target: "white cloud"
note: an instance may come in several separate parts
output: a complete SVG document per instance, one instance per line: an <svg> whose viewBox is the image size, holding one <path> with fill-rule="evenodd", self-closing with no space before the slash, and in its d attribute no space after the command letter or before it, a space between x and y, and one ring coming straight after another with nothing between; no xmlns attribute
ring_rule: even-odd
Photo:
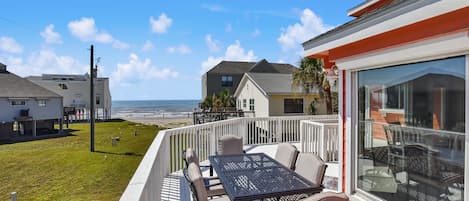
<svg viewBox="0 0 469 201"><path fill-rule="evenodd" d="M43 38L46 43L51 44L60 44L62 43L61 36L59 33L54 31L54 25L52 24L50 24L45 27L45 28L40 34Z"/></svg>
<svg viewBox="0 0 469 201"><path fill-rule="evenodd" d="M83 74L87 71L89 67L87 64L83 64L78 60L70 56L59 55L53 50L43 49L37 52L33 52L26 60L21 57L15 57L10 55L5 57L6 59L5 63L10 71L21 76L23 76L58 73L61 74Z"/></svg>
<svg viewBox="0 0 469 201"><path fill-rule="evenodd" d="M322 19L309 9L304 9L301 15L300 22L293 25L289 25L286 29L283 29L280 36L277 40L280 44L283 51L287 51L293 49L297 49L301 47L300 44L313 37L329 30L334 27L323 23Z"/></svg>
<svg viewBox="0 0 469 201"><path fill-rule="evenodd" d="M231 32L232 30L232 25L231 24L227 24L225 28L225 32Z"/></svg>
<svg viewBox="0 0 469 201"><path fill-rule="evenodd" d="M116 39L110 34L98 29L93 18L88 18L84 17L79 20L68 22L68 28L72 35L78 38L82 41L87 42L95 42L108 44L112 44L113 47L119 49L125 49L129 48L129 45L121 41Z"/></svg>
<svg viewBox="0 0 469 201"><path fill-rule="evenodd" d="M151 28L154 33L166 33L168 28L172 25L172 19L168 17L167 16L165 13L163 13L159 16L158 20L155 20L153 16L151 16L149 21L150 21Z"/></svg>
<svg viewBox="0 0 469 201"><path fill-rule="evenodd" d="M23 48L19 43L18 44L14 38L8 37L2 36L4 37L0 37L0 50L7 53L21 53L23 52Z"/></svg>
<svg viewBox="0 0 469 201"><path fill-rule="evenodd" d="M151 42L153 41L147 40L142 47L142 50L145 51L149 51L154 49L154 44Z"/></svg>
<svg viewBox="0 0 469 201"><path fill-rule="evenodd" d="M117 40L116 39L113 43L113 47L117 49L127 49L131 46L130 45L121 41Z"/></svg>
<svg viewBox="0 0 469 201"><path fill-rule="evenodd" d="M218 52L220 49L219 45L219 41L214 39L213 40L211 34L207 34L205 37L205 40L208 47L211 53L212 52Z"/></svg>
<svg viewBox="0 0 469 201"><path fill-rule="evenodd" d="M256 57L252 49L246 52L237 39L235 43L228 46L225 52L224 56L219 57L215 57L211 56L201 63L201 74L205 73L206 72L217 64L223 60L236 61L253 61L257 60L257 55Z"/></svg>
<svg viewBox="0 0 469 201"><path fill-rule="evenodd" d="M111 81L115 84L123 84L130 83L143 80L156 79L163 79L174 78L178 77L179 73L174 70L169 68L165 68L159 69L153 66L151 59L146 58L148 59L140 60L136 54L133 53L129 55L129 59L128 63L117 63L117 69L110 75Z"/></svg>
<svg viewBox="0 0 469 201"><path fill-rule="evenodd" d="M202 7L203 8L207 9L213 12L220 12L225 11L224 7L220 5L210 4L203 4Z"/></svg>
<svg viewBox="0 0 469 201"><path fill-rule="evenodd" d="M168 53L174 54L175 53L183 54L187 54L191 53L191 48L184 44L182 44L178 46L173 46L169 47L166 49Z"/></svg>
<svg viewBox="0 0 469 201"><path fill-rule="evenodd" d="M255 29L251 34L252 37L256 37L261 35L261 33L259 29Z"/></svg>

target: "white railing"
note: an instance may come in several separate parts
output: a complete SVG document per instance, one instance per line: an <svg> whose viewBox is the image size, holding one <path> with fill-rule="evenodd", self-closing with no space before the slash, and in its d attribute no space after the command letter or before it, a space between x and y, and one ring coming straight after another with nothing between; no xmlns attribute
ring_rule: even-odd
<svg viewBox="0 0 469 201"><path fill-rule="evenodd" d="M217 149L218 140L221 136L230 135L242 136L245 145L258 144L264 144L284 142L299 142L301 137L300 134L300 121L304 120L319 121L337 120L337 115L317 115L313 116L270 117L245 117L177 128L160 131L152 144L148 150L121 198L121 201L133 200L147 201L160 200L163 183L164 178L171 172L179 170L183 168L182 152L189 147L193 148L197 151L200 161L207 160L209 155L214 155ZM326 138L327 144L330 139ZM329 144L324 147L330 147Z"/></svg>
<svg viewBox="0 0 469 201"><path fill-rule="evenodd" d="M302 152L310 152L318 154L321 158L327 162L334 161L338 161L339 142L338 129L338 119L332 120L321 120L317 121L305 120L301 121L300 132L301 136L300 143L301 141Z"/></svg>

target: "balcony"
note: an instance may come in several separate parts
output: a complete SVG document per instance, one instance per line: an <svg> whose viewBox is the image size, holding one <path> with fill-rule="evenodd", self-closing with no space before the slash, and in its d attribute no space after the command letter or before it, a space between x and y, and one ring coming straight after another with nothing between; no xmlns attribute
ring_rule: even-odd
<svg viewBox="0 0 469 201"><path fill-rule="evenodd" d="M182 151L189 147L195 148L202 163L207 163L208 157L216 152L218 138L225 135L235 135L242 136L244 141L244 149L248 153L257 153L262 152L271 156L275 154L277 143L288 142L294 144L302 152L309 152L316 153L328 163L324 184L327 190L337 191L339 167L337 162L339 158L338 116L334 115L317 115L314 116L270 117L260 118L244 117L160 131L145 155L120 200L158 201L163 200L191 200L191 193L181 171L185 167L181 157ZM208 174L208 170L204 170L204 174Z"/></svg>

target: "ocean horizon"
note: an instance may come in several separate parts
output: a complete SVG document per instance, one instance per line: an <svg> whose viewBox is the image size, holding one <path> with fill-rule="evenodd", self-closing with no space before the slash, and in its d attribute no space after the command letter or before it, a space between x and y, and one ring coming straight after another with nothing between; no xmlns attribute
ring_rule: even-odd
<svg viewBox="0 0 469 201"><path fill-rule="evenodd" d="M113 118L159 118L190 117L190 115L198 106L200 100L190 99L185 100L113 100L111 114Z"/></svg>

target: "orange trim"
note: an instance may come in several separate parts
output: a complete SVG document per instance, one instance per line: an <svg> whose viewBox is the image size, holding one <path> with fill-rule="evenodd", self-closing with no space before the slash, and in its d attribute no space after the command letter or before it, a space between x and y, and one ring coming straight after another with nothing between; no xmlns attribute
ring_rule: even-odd
<svg viewBox="0 0 469 201"><path fill-rule="evenodd" d="M342 70L342 77L343 81L342 86L342 124L343 128L342 139L343 139L342 144L343 148L342 159L342 192L345 192L346 182L346 103L345 99L346 95L346 77L345 75L346 71L344 70Z"/></svg>
<svg viewBox="0 0 469 201"><path fill-rule="evenodd" d="M454 32L467 29L469 26L469 20L467 19L469 15L469 7L465 7L455 11L438 16L419 22L380 34L339 47L333 49L329 51L329 59L333 61L339 59L365 53L390 47L397 46L427 38Z"/></svg>
<svg viewBox="0 0 469 201"><path fill-rule="evenodd" d="M364 14L371 11L375 10L384 6L392 2L392 0L381 0L361 10L359 10L356 12L350 14L349 16L358 17L359 17Z"/></svg>

